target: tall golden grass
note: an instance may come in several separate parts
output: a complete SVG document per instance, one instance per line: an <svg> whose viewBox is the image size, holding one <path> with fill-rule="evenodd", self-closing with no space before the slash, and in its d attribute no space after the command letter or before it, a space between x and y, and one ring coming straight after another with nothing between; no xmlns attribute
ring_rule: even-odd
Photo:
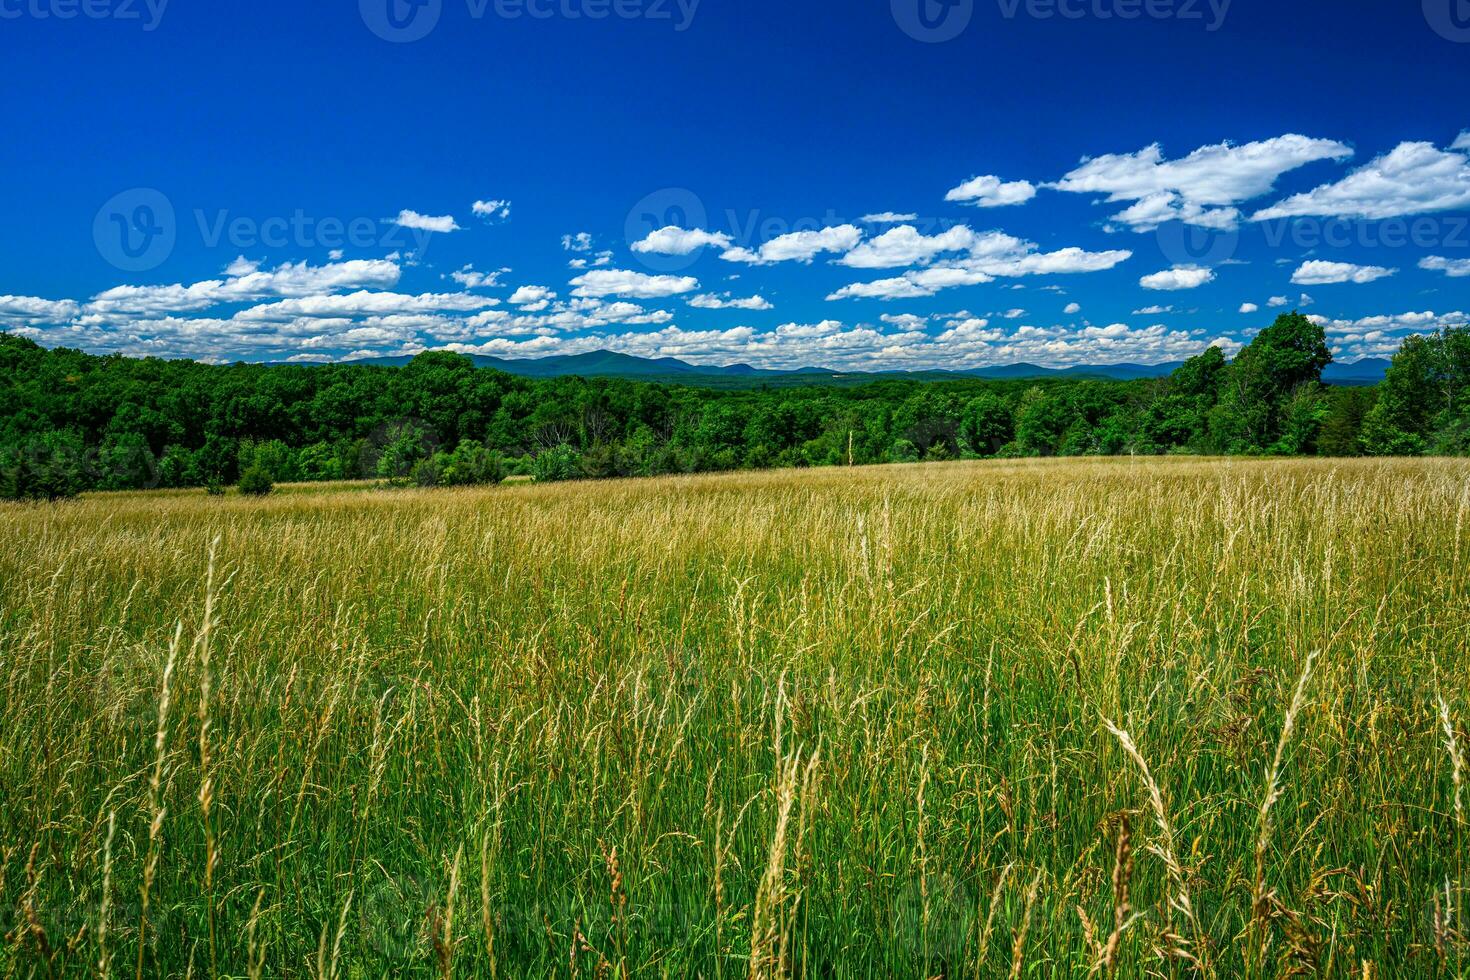
<svg viewBox="0 0 1470 980"><path fill-rule="evenodd" d="M65 505L0 508L0 973L7 977L788 976L1464 976L1467 965L1464 781L1470 630L1466 545L1470 464L1451 461L1242 462L1105 460L931 465L430 492L336 489L251 501L184 493L98 496Z"/></svg>

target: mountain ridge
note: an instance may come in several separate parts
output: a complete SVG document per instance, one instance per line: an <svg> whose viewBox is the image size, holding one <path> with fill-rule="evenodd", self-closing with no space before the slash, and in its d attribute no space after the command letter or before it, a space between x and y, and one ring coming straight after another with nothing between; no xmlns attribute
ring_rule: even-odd
<svg viewBox="0 0 1470 980"><path fill-rule="evenodd" d="M488 355L468 355L477 367L499 370L510 374L539 379L576 376L635 380L696 383L718 380L727 382L854 383L883 380L1016 380L1057 378L1115 380L1120 381L1167 377L1184 362L1092 364L1053 369L1025 362L957 371L946 370L900 371L848 371L810 366L789 370L761 369L741 362L728 365L699 365L671 357L652 359L605 350L525 359L501 358ZM1391 362L1384 358L1367 358L1351 363L1333 362L1323 373L1324 382L1347 386L1373 385L1382 380ZM406 356L361 359L349 363L400 367L413 359Z"/></svg>

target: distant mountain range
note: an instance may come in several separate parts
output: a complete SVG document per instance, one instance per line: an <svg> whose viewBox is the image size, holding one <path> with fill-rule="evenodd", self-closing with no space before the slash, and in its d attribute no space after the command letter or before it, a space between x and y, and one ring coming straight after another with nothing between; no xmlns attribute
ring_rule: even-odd
<svg viewBox="0 0 1470 980"><path fill-rule="evenodd" d="M607 350L580 354L554 356L536 359L509 359L480 355L471 357L476 365L530 378L578 376L682 383L710 387L748 387L759 385L859 384L880 380L956 380L968 378L1006 380L1057 378L1127 380L1167 377L1183 363L1086 365L1057 369L1022 363L960 371L883 372L869 373L806 367L790 371L759 369L744 363L721 366L697 365L674 358L647 359ZM1368 358L1349 364L1333 363L1324 373L1325 383L1348 386L1374 385L1382 380L1391 362L1386 359ZM406 356L353 362L383 365L404 365L412 359Z"/></svg>

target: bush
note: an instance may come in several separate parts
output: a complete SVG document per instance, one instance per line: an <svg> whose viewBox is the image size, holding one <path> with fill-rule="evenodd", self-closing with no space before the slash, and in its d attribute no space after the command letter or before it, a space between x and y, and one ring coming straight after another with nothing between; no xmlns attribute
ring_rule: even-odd
<svg viewBox="0 0 1470 980"><path fill-rule="evenodd" d="M37 500L56 501L77 496L85 487L88 478L86 452L80 438L70 433L51 433L31 440L28 444L0 450L0 498L20 500Z"/></svg>
<svg viewBox="0 0 1470 980"><path fill-rule="evenodd" d="M242 475L239 482L239 491L246 496L263 497L272 493L274 489L274 483L269 473L259 466L253 466L245 471Z"/></svg>
<svg viewBox="0 0 1470 980"><path fill-rule="evenodd" d="M536 455L532 465L532 476L534 481L538 483L559 482L571 480L577 477L581 468L580 456L571 446L564 444Z"/></svg>

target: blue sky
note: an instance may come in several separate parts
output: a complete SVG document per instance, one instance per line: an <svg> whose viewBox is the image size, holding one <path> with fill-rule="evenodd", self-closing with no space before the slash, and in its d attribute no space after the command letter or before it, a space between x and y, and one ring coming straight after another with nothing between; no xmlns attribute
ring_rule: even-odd
<svg viewBox="0 0 1470 980"><path fill-rule="evenodd" d="M756 0L345 0L227 4L197 0L0 0L0 63L6 64L0 199L9 232L0 242L0 327L52 346L217 360L326 360L444 348L519 358L606 348L701 362L870 369L1177 360L1218 342L1230 352L1286 308L1322 318L1340 360L1391 353L1407 333L1466 323L1470 290L1470 3L1347 0L863 0L846 4Z"/></svg>

